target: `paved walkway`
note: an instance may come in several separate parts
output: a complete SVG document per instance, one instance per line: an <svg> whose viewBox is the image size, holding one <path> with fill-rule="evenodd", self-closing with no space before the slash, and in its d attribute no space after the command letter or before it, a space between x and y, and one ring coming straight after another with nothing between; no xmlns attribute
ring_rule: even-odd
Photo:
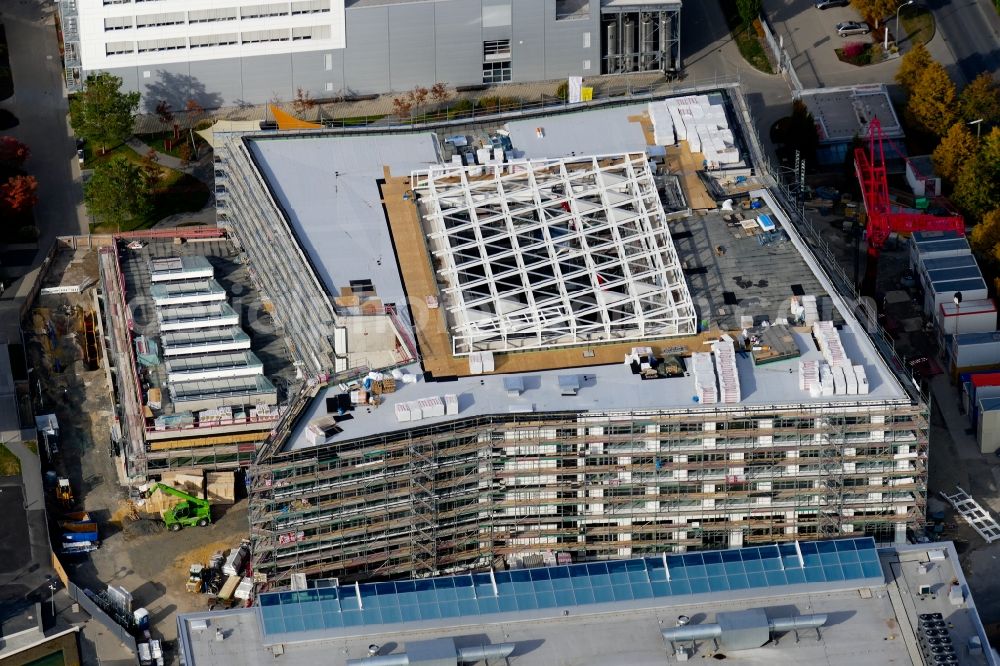
<svg viewBox="0 0 1000 666"><path fill-rule="evenodd" d="M86 234L88 227L82 200L81 180L75 145L68 123L68 108L63 83L61 62L54 23L55 4L39 0L12 0L0 3L0 21L5 25L15 92L14 96L0 103L0 107L10 110L21 121L18 126L6 132L29 146L31 155L24 169L38 179L38 203L35 209L36 222L40 230L38 262L57 235Z"/></svg>

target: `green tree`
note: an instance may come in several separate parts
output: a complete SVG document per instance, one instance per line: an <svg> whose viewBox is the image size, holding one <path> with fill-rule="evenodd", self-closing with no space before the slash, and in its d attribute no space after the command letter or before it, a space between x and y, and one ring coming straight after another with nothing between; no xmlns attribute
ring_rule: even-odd
<svg viewBox="0 0 1000 666"><path fill-rule="evenodd" d="M988 126L994 126L1000 123L1000 85L993 78L989 72L983 72L964 88L960 94L959 99L960 111L963 119L967 122L981 119Z"/></svg>
<svg viewBox="0 0 1000 666"><path fill-rule="evenodd" d="M84 199L90 214L98 219L100 223L118 230L138 227L143 222L151 209L151 192L150 183L143 168L122 157L117 157L109 161L98 163L93 174L84 186Z"/></svg>
<svg viewBox="0 0 1000 666"><path fill-rule="evenodd" d="M84 91L73 99L70 105L70 115L71 125L77 134L96 146L100 146L102 155L109 148L119 144L132 135L135 118L141 95L137 92L122 93L121 89L122 79L105 72L87 76Z"/></svg>
<svg viewBox="0 0 1000 666"><path fill-rule="evenodd" d="M970 243L977 254L994 264L1000 263L1000 208L995 208L984 215L979 223L975 225L970 235Z"/></svg>
<svg viewBox="0 0 1000 666"><path fill-rule="evenodd" d="M982 155L977 155L961 166L954 188L953 198L962 210L972 217L977 218L1000 205L1000 195L997 191L995 178L991 177L988 166Z"/></svg>
<svg viewBox="0 0 1000 666"><path fill-rule="evenodd" d="M957 90L943 66L932 60L919 76L911 93L906 109L909 120L918 128L939 136L944 136L952 125L958 120L957 101Z"/></svg>
<svg viewBox="0 0 1000 666"><path fill-rule="evenodd" d="M794 100L792 107L792 112L787 125L787 133L784 145L792 150L799 150L801 156L808 164L815 165L816 156L819 140L814 116L810 113L807 106L800 100Z"/></svg>
<svg viewBox="0 0 1000 666"><path fill-rule="evenodd" d="M759 17L761 10L761 0L737 0L737 8L742 22L744 26L749 27Z"/></svg>
<svg viewBox="0 0 1000 666"><path fill-rule="evenodd" d="M953 125L942 139L932 155L932 161L937 175L952 183L956 182L962 165L972 158L976 153L976 141L966 125L960 122Z"/></svg>
<svg viewBox="0 0 1000 666"><path fill-rule="evenodd" d="M908 94L912 94L920 75L933 60L923 43L916 43L913 48L902 57L895 79L906 90Z"/></svg>

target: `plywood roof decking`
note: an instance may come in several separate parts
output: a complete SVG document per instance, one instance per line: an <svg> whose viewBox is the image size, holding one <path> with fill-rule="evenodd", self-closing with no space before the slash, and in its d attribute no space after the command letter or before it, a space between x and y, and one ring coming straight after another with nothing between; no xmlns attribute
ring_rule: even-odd
<svg viewBox="0 0 1000 666"><path fill-rule="evenodd" d="M438 297L438 287L416 209L412 202L403 199L403 195L410 190L410 177L392 177L385 167L385 183L381 189L401 273L413 319L424 371L437 376L469 376L468 358L453 356L443 308L431 309L427 306L426 296ZM710 331L693 336L577 346L542 350L495 354L496 373L527 372L558 368L581 367L620 363L634 346L651 346L657 351L682 347L689 351L703 351L705 341L716 339L720 331Z"/></svg>
<svg viewBox="0 0 1000 666"><path fill-rule="evenodd" d="M691 153L688 141L679 141L675 146L664 146L666 153L666 162L669 172L679 177L689 204L692 209L696 210L717 208L717 204L707 190L703 182L698 176L698 171L703 170L704 156L700 153ZM647 113L627 117L629 121L640 125L648 147L656 145L651 122Z"/></svg>

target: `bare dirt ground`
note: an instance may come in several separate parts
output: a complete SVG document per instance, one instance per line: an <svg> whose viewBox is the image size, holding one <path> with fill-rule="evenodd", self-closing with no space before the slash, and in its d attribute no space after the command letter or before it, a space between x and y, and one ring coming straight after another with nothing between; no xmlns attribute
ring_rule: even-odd
<svg viewBox="0 0 1000 666"><path fill-rule="evenodd" d="M130 521L125 517L127 492L120 484L111 448L111 432L114 410L103 357L97 370L87 370L82 359L82 339L71 330L75 307L94 309L94 286L79 294L43 295L23 326L35 399L35 414L55 413L60 426L59 451L44 467L70 479L79 509L86 509L99 524L102 548L90 554L63 561L69 575L77 585L101 592L109 583L126 588L133 594L135 606L149 609L153 636L165 640L165 652L175 663L176 613L205 609L204 597L186 592L184 585L190 563L205 562L214 551L236 547L247 532L246 500L231 507L213 507L213 524L204 528L189 528L176 532L167 532L159 521ZM97 278L96 253L83 250L58 254L45 286L85 283L87 278ZM52 520L59 518L57 510L50 512Z"/></svg>

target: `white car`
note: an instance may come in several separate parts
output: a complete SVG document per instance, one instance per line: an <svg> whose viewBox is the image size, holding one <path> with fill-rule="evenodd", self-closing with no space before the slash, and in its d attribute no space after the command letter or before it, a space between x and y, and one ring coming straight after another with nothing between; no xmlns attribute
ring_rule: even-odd
<svg viewBox="0 0 1000 666"><path fill-rule="evenodd" d="M854 35L864 35L870 33L870 28L867 23L854 21L848 21L837 24L836 28L839 36L844 37Z"/></svg>

